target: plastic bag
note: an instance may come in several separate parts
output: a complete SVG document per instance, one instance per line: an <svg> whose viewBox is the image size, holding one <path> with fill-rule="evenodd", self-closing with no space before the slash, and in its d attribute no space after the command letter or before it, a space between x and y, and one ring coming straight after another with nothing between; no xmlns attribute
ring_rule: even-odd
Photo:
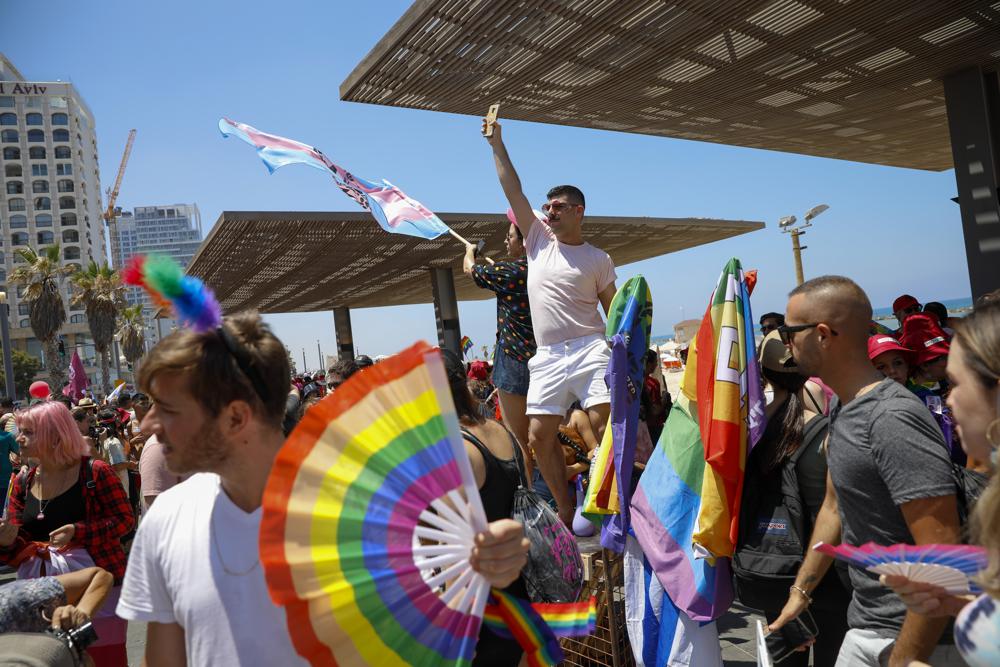
<svg viewBox="0 0 1000 667"><path fill-rule="evenodd" d="M529 597L532 602L553 603L577 602L583 583L583 568L582 559L574 536L548 504L533 491L522 485L516 490L513 501L512 518L523 525L525 535L531 544L526 565L522 571Z"/></svg>

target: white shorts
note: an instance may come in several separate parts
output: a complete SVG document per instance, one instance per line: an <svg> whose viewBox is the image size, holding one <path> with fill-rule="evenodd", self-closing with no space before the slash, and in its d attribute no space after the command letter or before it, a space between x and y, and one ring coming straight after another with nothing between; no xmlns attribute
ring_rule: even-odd
<svg viewBox="0 0 1000 667"><path fill-rule="evenodd" d="M564 415L573 401L579 400L584 409L597 405L610 403L610 393L604 378L611 357L610 350L603 335L593 334L552 345L538 346L536 354L527 362L530 378L527 396L527 415Z"/></svg>

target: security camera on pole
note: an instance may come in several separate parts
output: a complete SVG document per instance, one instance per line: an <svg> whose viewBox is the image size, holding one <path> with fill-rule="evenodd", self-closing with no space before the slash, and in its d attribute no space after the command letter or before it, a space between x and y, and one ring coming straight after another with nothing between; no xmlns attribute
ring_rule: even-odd
<svg viewBox="0 0 1000 667"><path fill-rule="evenodd" d="M801 251L807 248L807 246L801 246L799 237L805 233L805 229L812 226L811 221L819 215L829 209L829 205L821 204L812 208L804 214L805 220L804 224L794 227L797 220L796 216L786 216L781 218L778 223L782 232L791 234L793 252L795 265L797 285L801 285L804 281L804 276L801 255Z"/></svg>

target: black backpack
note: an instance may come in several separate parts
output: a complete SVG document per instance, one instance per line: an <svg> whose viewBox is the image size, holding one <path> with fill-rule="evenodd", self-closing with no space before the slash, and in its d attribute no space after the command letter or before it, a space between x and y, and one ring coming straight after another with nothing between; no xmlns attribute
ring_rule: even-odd
<svg viewBox="0 0 1000 667"><path fill-rule="evenodd" d="M775 471L766 476L760 474L754 455L760 455L761 449L755 449L748 458L740 512L739 538L732 562L736 598L745 606L760 610L777 610L783 607L802 561L812 528L808 510L801 496L796 469L799 459L818 439L823 440L829 427L829 418L821 415L808 422L803 431L801 446Z"/></svg>

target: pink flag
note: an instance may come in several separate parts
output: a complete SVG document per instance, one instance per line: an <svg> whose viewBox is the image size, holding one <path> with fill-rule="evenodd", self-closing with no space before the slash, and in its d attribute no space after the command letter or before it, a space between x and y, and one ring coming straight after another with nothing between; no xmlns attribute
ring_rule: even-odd
<svg viewBox="0 0 1000 667"><path fill-rule="evenodd" d="M76 400L83 398L89 383L84 366L79 356L78 352L74 349L69 370L69 382L62 390L63 395L68 396Z"/></svg>

